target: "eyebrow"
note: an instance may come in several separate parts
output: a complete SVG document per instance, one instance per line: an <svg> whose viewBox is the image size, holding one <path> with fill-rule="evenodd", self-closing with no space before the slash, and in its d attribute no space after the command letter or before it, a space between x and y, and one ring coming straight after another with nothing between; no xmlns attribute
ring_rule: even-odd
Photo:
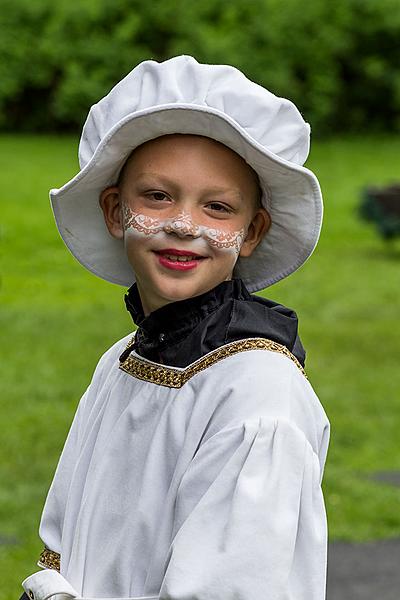
<svg viewBox="0 0 400 600"><path fill-rule="evenodd" d="M176 187L176 183L167 176L156 173L148 172L144 172L139 174L136 178L138 182L142 184L147 182L147 177L149 180L154 177L156 184L165 185L172 187ZM207 188L205 194L220 194L233 193L238 196L242 199L243 198L242 194L239 189L214 186L213 187ZM149 181L149 186L150 184L154 185L153 181Z"/></svg>

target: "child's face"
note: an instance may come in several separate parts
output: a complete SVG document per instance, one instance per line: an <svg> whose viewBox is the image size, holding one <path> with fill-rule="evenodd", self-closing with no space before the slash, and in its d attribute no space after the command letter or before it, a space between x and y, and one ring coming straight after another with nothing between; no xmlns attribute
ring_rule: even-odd
<svg viewBox="0 0 400 600"><path fill-rule="evenodd" d="M222 144L201 136L176 134L164 136L148 142L136 149L125 165L120 185L103 190L100 200L108 229L114 237L123 238L128 259L134 271L145 314L149 313L166 304L205 293L223 281L231 279L234 266L239 256L249 256L270 224L268 213L257 205L258 187L255 174L242 158Z"/></svg>

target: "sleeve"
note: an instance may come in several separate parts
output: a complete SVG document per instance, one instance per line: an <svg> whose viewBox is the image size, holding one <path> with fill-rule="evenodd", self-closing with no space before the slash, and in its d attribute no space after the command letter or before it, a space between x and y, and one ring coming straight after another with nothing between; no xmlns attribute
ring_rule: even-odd
<svg viewBox="0 0 400 600"><path fill-rule="evenodd" d="M47 497L42 515L39 531L40 536L46 548L57 555L59 561L61 550L62 531L66 505L73 471L75 467L81 434L82 424L82 417L89 388L81 399L70 429L50 488ZM21 583L25 591L19 600L29 600L33 599L40 600L57 596L61 600L71 600L79 595L59 573L59 565L55 567L45 566L40 560L37 564L43 569L31 575Z"/></svg>
<svg viewBox="0 0 400 600"><path fill-rule="evenodd" d="M45 547L59 554L61 553L61 543L64 517L72 476L76 465L80 442L82 423L82 414L84 410L86 399L89 392L89 388L82 397L75 415L67 437L50 487L48 492L41 519L39 533Z"/></svg>
<svg viewBox="0 0 400 600"><path fill-rule="evenodd" d="M112 369L118 369L118 356L132 336L128 335L110 348L99 360L88 388L81 398L66 440L60 457L52 483L48 492L40 523L39 534L46 547L56 553L61 554L61 543L65 512L71 485L71 482L85 436L85 430L88 426L90 415L107 376Z"/></svg>
<svg viewBox="0 0 400 600"><path fill-rule="evenodd" d="M160 594L160 600L320 600L325 598L327 529L323 497L320 484L321 472L320 462L303 432L293 423L284 419L260 418L219 432L210 438L201 446L182 480L177 494L173 537Z"/></svg>

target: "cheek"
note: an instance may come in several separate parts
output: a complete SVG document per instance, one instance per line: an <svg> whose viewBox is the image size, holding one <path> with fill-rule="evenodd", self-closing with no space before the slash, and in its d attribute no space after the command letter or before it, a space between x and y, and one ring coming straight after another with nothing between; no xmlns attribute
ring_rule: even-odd
<svg viewBox="0 0 400 600"><path fill-rule="evenodd" d="M138 237L145 237L156 234L162 231L163 225L159 220L137 212L135 212L130 208L124 204L123 211L123 227L126 235Z"/></svg>
<svg viewBox="0 0 400 600"><path fill-rule="evenodd" d="M244 229L237 231L228 231L203 227L202 228L202 235L209 245L219 252L231 255L236 257L238 256L245 237L245 233Z"/></svg>

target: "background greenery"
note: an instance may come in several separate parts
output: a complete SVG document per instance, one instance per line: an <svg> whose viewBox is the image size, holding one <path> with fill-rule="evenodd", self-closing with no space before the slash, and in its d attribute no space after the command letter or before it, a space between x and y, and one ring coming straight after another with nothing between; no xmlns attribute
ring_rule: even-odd
<svg viewBox="0 0 400 600"><path fill-rule="evenodd" d="M295 102L318 134L352 130L400 130L400 8L398 0L308 0L203 0L196 2L181 0L76 0L0 0L0 127L7 130L43 131L79 128L91 104L97 101L138 62L151 57L160 60L182 53L194 54L201 61L234 64L251 78Z"/></svg>
<svg viewBox="0 0 400 600"><path fill-rule="evenodd" d="M0 600L18 599L21 579L32 572L41 547L37 528L43 502L79 397L88 383L97 360L112 342L131 331L133 325L123 306L123 289L104 282L84 270L67 252L55 228L48 204L48 188L62 184L76 172L76 138L2 135L0 143L3 262L2 267L1 338L7 354L0 364L2 391L0 418L1 441L0 470ZM398 350L400 327L398 316L399 244L384 245L370 225L360 222L356 211L361 190L367 183L389 183L397 171L400 141L389 136L347 138L315 143L309 166L318 174L325 194L325 223L320 244L310 261L298 272L264 292L268 296L295 308L299 312L301 335L308 351L307 372L332 422L332 438L324 484L331 539L363 540L400 535L400 489L372 481L373 471L400 469Z"/></svg>

